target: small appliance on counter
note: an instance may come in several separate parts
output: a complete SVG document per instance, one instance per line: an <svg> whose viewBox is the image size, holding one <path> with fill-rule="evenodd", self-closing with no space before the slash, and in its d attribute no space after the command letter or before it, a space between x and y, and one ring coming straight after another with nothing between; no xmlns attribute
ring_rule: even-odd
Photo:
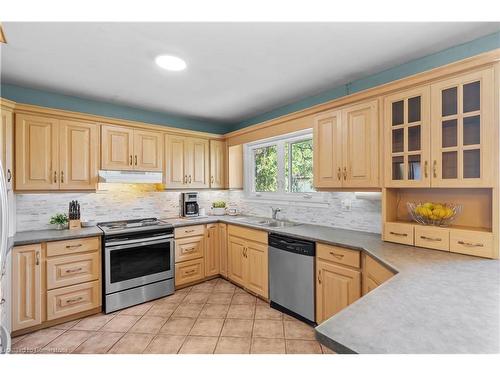
<svg viewBox="0 0 500 375"><path fill-rule="evenodd" d="M185 192L181 194L180 210L181 208L181 216L186 217L195 217L199 216L198 192Z"/></svg>

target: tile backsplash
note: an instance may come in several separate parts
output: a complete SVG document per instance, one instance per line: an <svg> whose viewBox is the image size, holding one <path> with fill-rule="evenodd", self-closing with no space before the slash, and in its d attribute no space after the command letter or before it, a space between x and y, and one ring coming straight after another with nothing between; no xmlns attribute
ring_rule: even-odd
<svg viewBox="0 0 500 375"><path fill-rule="evenodd" d="M122 185L111 189L94 192L69 193L16 194L16 231L21 231L47 229L53 227L48 224L51 216L61 212L67 212L69 200L78 200L81 205L82 219L104 221L150 217L174 217L179 215L179 205L180 191L156 191L135 186ZM311 203L263 202L247 199L242 191L208 190L199 190L199 207L204 208L209 212L212 200L225 200L230 205L238 208L242 214L270 217L271 213L270 205L279 206L281 209L280 218L300 222L377 233L381 233L381 210L380 193L370 193L370 199L360 199L355 193L345 192L325 192L321 203ZM346 210L342 205L342 201L351 203L350 210Z"/></svg>

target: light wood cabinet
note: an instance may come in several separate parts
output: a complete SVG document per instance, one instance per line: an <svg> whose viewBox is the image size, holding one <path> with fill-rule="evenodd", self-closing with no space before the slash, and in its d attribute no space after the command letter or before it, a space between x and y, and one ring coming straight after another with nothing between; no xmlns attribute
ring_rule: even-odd
<svg viewBox="0 0 500 375"><path fill-rule="evenodd" d="M175 264L175 286L182 286L186 284L193 283L202 280L204 277L204 262L203 258L196 259L182 262Z"/></svg>
<svg viewBox="0 0 500 375"><path fill-rule="evenodd" d="M94 282L83 283L66 287L50 290L47 293L47 320L52 320L72 315L97 308L97 307L101 306L101 286L100 281L92 281Z"/></svg>
<svg viewBox="0 0 500 375"><path fill-rule="evenodd" d="M356 270L317 258L316 263L316 321L318 324L332 316L360 298L361 294L361 272Z"/></svg>
<svg viewBox="0 0 500 375"><path fill-rule="evenodd" d="M14 116L12 110L0 106L0 157L1 163L4 169L4 173L6 180L7 190L11 190L13 186L13 176L14 170L13 165L13 161L14 125L13 126Z"/></svg>
<svg viewBox="0 0 500 375"><path fill-rule="evenodd" d="M42 323L42 253L41 244L30 245L15 247L12 254L12 329L15 331L35 326Z"/></svg>
<svg viewBox="0 0 500 375"><path fill-rule="evenodd" d="M167 188L207 188L210 186L209 181L209 140L171 135L167 135L165 142L166 155L165 172L165 182Z"/></svg>
<svg viewBox="0 0 500 375"><path fill-rule="evenodd" d="M204 255L205 239L203 235L199 236L194 236L175 240L175 261L180 262L193 259L202 258Z"/></svg>
<svg viewBox="0 0 500 375"><path fill-rule="evenodd" d="M151 171L162 171L163 167L163 137L163 133L112 125L102 125L101 148L102 160L101 164L103 169L108 170L128 170Z"/></svg>
<svg viewBox="0 0 500 375"><path fill-rule="evenodd" d="M213 238L209 238L205 225L191 226L176 228L174 232L175 242L175 285L180 286L202 280L205 276L205 262L213 268L209 271L213 272L214 262L213 258L206 260L208 252L211 256L212 251L209 252L208 247L212 247L213 243L207 244ZM215 247L214 251L218 251ZM218 268L216 274L218 273Z"/></svg>
<svg viewBox="0 0 500 375"><path fill-rule="evenodd" d="M389 279L394 276L394 272L383 265L370 256L365 254L363 262L362 279L362 294L365 295L379 286Z"/></svg>
<svg viewBox="0 0 500 375"><path fill-rule="evenodd" d="M255 293L265 298L269 297L268 288L268 256L267 233L262 231L230 225L228 225L228 278Z"/></svg>
<svg viewBox="0 0 500 375"><path fill-rule="evenodd" d="M322 113L314 117L313 135L314 147L314 185L318 188L333 188L340 187L353 188L358 187L363 188L376 187L380 186L379 177L379 143L378 108L378 100L368 102L346 107L340 110L335 110Z"/></svg>
<svg viewBox="0 0 500 375"><path fill-rule="evenodd" d="M205 252L204 254L205 264L205 277L211 276L218 275L220 271L220 249L219 232L218 223L208 224L206 226Z"/></svg>
<svg viewBox="0 0 500 375"><path fill-rule="evenodd" d="M226 143L223 141L214 140L210 140L210 188L225 188L225 165Z"/></svg>
<svg viewBox="0 0 500 375"><path fill-rule="evenodd" d="M228 247L227 228L227 224L223 223L218 224L219 233L219 237L220 259L220 274L225 277L229 276L227 272L228 266Z"/></svg>
<svg viewBox="0 0 500 375"><path fill-rule="evenodd" d="M15 185L17 190L91 190L96 188L97 182L98 158L98 132L96 124L83 122L53 119L45 117L20 114L16 116L16 174Z"/></svg>

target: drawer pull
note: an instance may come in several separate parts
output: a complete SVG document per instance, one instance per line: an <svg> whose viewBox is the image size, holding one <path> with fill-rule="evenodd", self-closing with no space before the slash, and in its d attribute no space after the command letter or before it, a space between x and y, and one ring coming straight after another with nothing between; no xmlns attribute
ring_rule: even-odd
<svg viewBox="0 0 500 375"><path fill-rule="evenodd" d="M79 296L81 297L79 297L68 299L66 301L67 304L72 304L80 301L83 300L83 297Z"/></svg>
<svg viewBox="0 0 500 375"><path fill-rule="evenodd" d="M187 271L186 270L185 275L189 275L194 273L197 271L195 270L189 270L191 271Z"/></svg>
<svg viewBox="0 0 500 375"><path fill-rule="evenodd" d="M187 233L191 233L195 231L193 230L186 230L183 232Z"/></svg>
<svg viewBox="0 0 500 375"><path fill-rule="evenodd" d="M420 236L421 239L431 241L442 241L442 239L440 238L435 238L424 236Z"/></svg>
<svg viewBox="0 0 500 375"><path fill-rule="evenodd" d="M191 247L191 248L184 249L184 252L190 252L196 250L196 248L195 247Z"/></svg>
<svg viewBox="0 0 500 375"><path fill-rule="evenodd" d="M65 273L73 273L78 272L83 270L83 268L81 267L77 268L75 268L66 270Z"/></svg>
<svg viewBox="0 0 500 375"><path fill-rule="evenodd" d="M457 242L459 243L458 244L470 247L484 247L484 245L480 243L474 243L462 241L461 240Z"/></svg>
<svg viewBox="0 0 500 375"><path fill-rule="evenodd" d="M66 245L66 248L77 248L82 246L82 244L78 244L74 245Z"/></svg>
<svg viewBox="0 0 500 375"><path fill-rule="evenodd" d="M339 259L341 259L345 256L342 254L337 254L333 252L329 252L329 254Z"/></svg>
<svg viewBox="0 0 500 375"><path fill-rule="evenodd" d="M393 235L405 237L409 236L408 235L407 233L401 233L390 231L389 233Z"/></svg>

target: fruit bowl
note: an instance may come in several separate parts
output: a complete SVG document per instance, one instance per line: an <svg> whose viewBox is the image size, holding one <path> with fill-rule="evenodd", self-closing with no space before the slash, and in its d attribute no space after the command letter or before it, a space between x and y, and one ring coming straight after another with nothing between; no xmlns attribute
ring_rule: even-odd
<svg viewBox="0 0 500 375"><path fill-rule="evenodd" d="M413 220L421 224L437 226L446 226L451 224L451 223L462 210L462 205L458 204L440 203L436 203L428 202L424 203L416 202L407 202L407 208Z"/></svg>

